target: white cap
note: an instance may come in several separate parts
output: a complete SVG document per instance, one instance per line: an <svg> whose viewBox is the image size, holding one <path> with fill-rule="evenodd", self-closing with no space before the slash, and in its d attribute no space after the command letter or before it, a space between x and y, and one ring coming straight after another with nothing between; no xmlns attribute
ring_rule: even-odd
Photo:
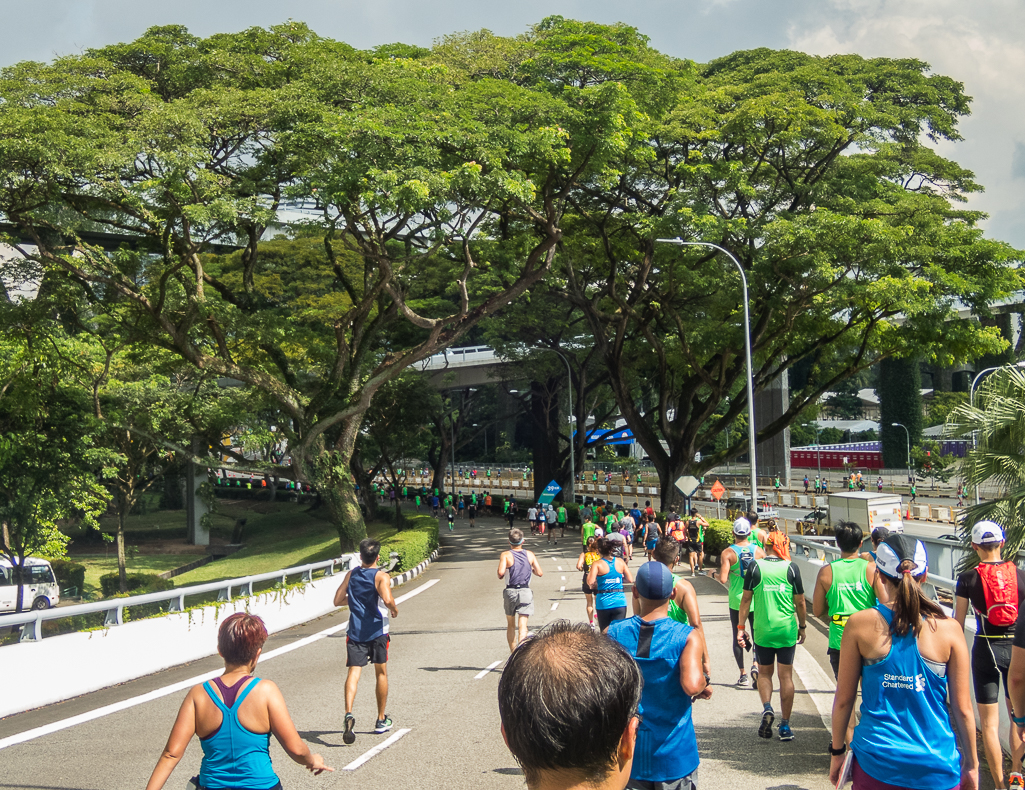
<svg viewBox="0 0 1025 790"><path fill-rule="evenodd" d="M752 530L750 522L745 518L741 517L736 520L733 525L733 533L738 536L745 536L750 535Z"/></svg>
<svg viewBox="0 0 1025 790"><path fill-rule="evenodd" d="M895 580L899 579L901 575L900 565L906 561L912 561L915 566L910 570L911 576L919 577L927 571L927 554L923 543L911 536L902 534L891 534L878 547L876 551L876 561L877 569L886 576Z"/></svg>
<svg viewBox="0 0 1025 790"><path fill-rule="evenodd" d="M972 543L978 545L992 545L1000 543L1005 540L1004 532L1000 526L994 522L986 520L976 523L972 529Z"/></svg>

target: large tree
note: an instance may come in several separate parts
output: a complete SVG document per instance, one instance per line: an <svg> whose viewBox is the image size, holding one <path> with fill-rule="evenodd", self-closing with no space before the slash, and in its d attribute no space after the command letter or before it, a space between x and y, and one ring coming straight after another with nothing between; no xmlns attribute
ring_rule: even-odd
<svg viewBox="0 0 1025 790"><path fill-rule="evenodd" d="M349 469L360 424L375 392L409 365L438 351L535 284L552 265L568 191L581 179L612 171L611 159L640 117L629 91L612 82L552 92L478 74L479 60L443 65L416 49L362 53L293 24L197 39L181 27L152 28L141 39L44 64L23 62L0 75L0 212L14 227L13 238L26 258L77 283L94 308L109 312L125 334L171 351L196 368L255 387L280 413L296 476L316 484L335 521L343 549L352 549L365 533ZM307 211L304 249L268 249L267 238L284 220L282 209L300 204ZM114 252L96 247L96 230L136 236L136 244ZM520 41L521 53L544 56L542 35ZM545 80L542 57L534 78Z"/></svg>

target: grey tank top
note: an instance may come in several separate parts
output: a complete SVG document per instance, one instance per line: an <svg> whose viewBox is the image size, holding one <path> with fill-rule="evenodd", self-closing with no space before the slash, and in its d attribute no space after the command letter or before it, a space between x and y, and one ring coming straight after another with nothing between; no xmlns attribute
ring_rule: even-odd
<svg viewBox="0 0 1025 790"><path fill-rule="evenodd" d="M525 550L512 550L513 564L508 573L508 579L507 586L512 587L528 587L531 574L531 566Z"/></svg>

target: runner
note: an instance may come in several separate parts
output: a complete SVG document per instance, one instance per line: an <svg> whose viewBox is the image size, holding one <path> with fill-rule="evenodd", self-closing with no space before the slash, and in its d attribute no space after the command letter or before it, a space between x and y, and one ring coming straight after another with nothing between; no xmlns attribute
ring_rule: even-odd
<svg viewBox="0 0 1025 790"><path fill-rule="evenodd" d="M343 743L350 745L355 741L355 720L352 711L363 666L369 663L374 665L376 680L375 686L378 716L374 733L385 733L394 726L386 711L388 689L387 666L389 643L389 617L398 617L398 610L391 592L391 579L388 572L377 567L381 543L367 537L359 545L361 567L347 572L334 596L335 607L349 606L349 624L346 637L348 675L345 684L345 709Z"/></svg>
<svg viewBox="0 0 1025 790"><path fill-rule="evenodd" d="M465 502L463 497L460 491L460 495L458 497L458 515L461 520L464 516L465 506Z"/></svg>
<svg viewBox="0 0 1025 790"><path fill-rule="evenodd" d="M852 775L855 789L912 788L930 790L979 787L975 721L969 691L969 657L961 627L920 590L927 575L927 556L923 544L907 535L891 535L879 546L877 570L884 580L892 605L881 604L850 616L842 637L839 675L832 713L830 783L837 785L847 750L843 743L861 684L861 719L854 731Z"/></svg>
<svg viewBox="0 0 1025 790"><path fill-rule="evenodd" d="M474 528L476 527L475 521L477 513L477 505L475 499L472 499L470 504L467 509L467 513L469 521L469 527Z"/></svg>
<svg viewBox="0 0 1025 790"><path fill-rule="evenodd" d="M642 523L643 514L637 502L634 502L630 510L629 509L629 514L634 521L636 526Z"/></svg>
<svg viewBox="0 0 1025 790"><path fill-rule="evenodd" d="M763 550L766 546L768 535L767 531L759 527L759 517L756 511L751 510L746 513L744 517L749 523L752 529L751 536L751 541Z"/></svg>
<svg viewBox="0 0 1025 790"><path fill-rule="evenodd" d="M883 489L883 479L880 475L876 482L877 486L877 490L880 494L881 493Z"/></svg>
<svg viewBox="0 0 1025 790"><path fill-rule="evenodd" d="M530 530L532 535L537 533L538 527L537 513L538 513L537 507L532 504L528 509L528 520L530 524Z"/></svg>
<svg viewBox="0 0 1025 790"><path fill-rule="evenodd" d="M748 621L750 632L743 645L738 640L739 611L743 595L744 579L748 570L755 560L765 558L764 551L750 542L751 525L745 518L735 520L733 527L734 543L720 553L720 571L717 580L728 588L728 605L733 634L732 646L734 657L741 675L735 685L745 687L750 679L745 671L744 650L750 650L755 631L754 620L754 610L756 606L753 600L749 608ZM751 680L753 687L757 689L758 665L752 661Z"/></svg>
<svg viewBox="0 0 1025 790"><path fill-rule="evenodd" d="M805 474L803 480L804 493L807 495L809 491L809 478L807 474Z"/></svg>
<svg viewBox="0 0 1025 790"><path fill-rule="evenodd" d="M816 475L814 483L814 491L815 495L819 494L821 490L821 481L819 475Z"/></svg>
<svg viewBox="0 0 1025 790"><path fill-rule="evenodd" d="M560 530L560 539L564 538L567 521L568 517L568 513L564 503L561 502L556 512L556 522ZM557 540L554 544L557 545Z"/></svg>
<svg viewBox="0 0 1025 790"><path fill-rule="evenodd" d="M840 520L834 528L834 536L841 553L840 558L824 565L817 574L813 597L813 615L818 617L829 625L829 637L827 653L835 678L839 673L841 639L845 625L850 616L856 612L873 607L878 602L874 590L876 580L876 571L874 562L866 560L858 554L863 540L862 528L855 523Z"/></svg>
<svg viewBox="0 0 1025 790"><path fill-rule="evenodd" d="M513 500L509 503L509 507L506 513L506 516L508 520L509 528L513 528L515 520L517 513L517 506L515 500Z"/></svg>
<svg viewBox="0 0 1025 790"><path fill-rule="evenodd" d="M582 591L585 595L586 607L589 624L594 625L595 611L595 587L588 584L588 576L590 568L600 557L597 547L597 539L592 535L587 538L583 551L578 558L576 569L583 572L582 583Z"/></svg>
<svg viewBox="0 0 1025 790"><path fill-rule="evenodd" d="M955 619L963 628L970 604L975 613L976 633L971 654L971 670L985 754L995 787L1004 788L1002 749L1000 730L1000 686L1002 678L1004 687L1004 703L1012 716L1008 678L1015 628L1025 596L1025 575L1012 560L1003 560L1001 556L1005 536L1002 527L991 521L980 521L972 527L972 548L978 556L978 566L958 576L955 591ZM1021 750L1021 729L1011 724L1008 741L1013 755Z"/></svg>
<svg viewBox="0 0 1025 790"><path fill-rule="evenodd" d="M547 516L544 504L540 502L537 509L537 519L538 531L540 535L544 536L547 528Z"/></svg>
<svg viewBox="0 0 1025 790"><path fill-rule="evenodd" d="M624 592L624 582L633 583L633 575L623 559L612 555L615 543L607 537L598 541L597 546L601 558L590 566L586 584L596 589L596 599L595 603L598 626L604 633L612 621L626 619L626 598Z"/></svg>
<svg viewBox="0 0 1025 790"><path fill-rule="evenodd" d="M696 592L692 584L674 573L675 583L668 607L668 617L686 625L690 625L700 632L705 646L702 661L702 670L710 680L711 667L707 647L707 641L699 612ZM660 562L673 571L678 562L680 550L679 542L664 536L657 543L653 555L653 561ZM640 614L638 600L635 596L633 614Z"/></svg>
<svg viewBox="0 0 1025 790"><path fill-rule="evenodd" d="M656 546L658 538L664 533L654 519L654 515L650 515L643 526L642 538L646 559L650 561L652 552Z"/></svg>
<svg viewBox="0 0 1025 790"><path fill-rule="evenodd" d="M675 622L667 616L668 603L672 595L675 579L666 566L658 562L648 562L641 566L633 593L639 604L641 615L612 624L608 631L610 638L624 646L640 667L644 681L638 713L640 719L629 788L672 788L676 790L696 790L699 758L691 711L693 699L709 699L712 694L708 679L701 671L704 642L701 633L690 626Z"/></svg>
<svg viewBox="0 0 1025 790"><path fill-rule="evenodd" d="M799 572L793 564L775 555L772 543L765 546L766 555L765 559L755 559L745 578L743 595L738 616L738 644L745 642L745 622L753 600L755 604L754 650L758 669L757 687L763 707L763 714L758 733L761 738L772 738L772 725L775 717L771 701L773 689L773 674L778 664L782 720L777 728L780 741L793 741L794 735L789 722L794 700L793 663L797 645L804 642L807 626L803 581Z"/></svg>
<svg viewBox="0 0 1025 790"><path fill-rule="evenodd" d="M420 510L421 502L421 498L419 494L418 493L415 497L415 506L418 513Z"/></svg>
<svg viewBox="0 0 1025 790"><path fill-rule="evenodd" d="M618 524L618 532L623 538L624 557L628 564L632 559L632 548L634 540L634 521L626 514L623 519Z"/></svg>
<svg viewBox="0 0 1025 790"><path fill-rule="evenodd" d="M710 525L703 517L699 515L696 509L691 509L687 527L687 539L688 559L691 569L691 576L695 577L703 567L704 529Z"/></svg>
<svg viewBox="0 0 1025 790"><path fill-rule="evenodd" d="M586 547L589 538L594 537L598 529L591 519L589 509L582 516L584 520L581 529L582 544Z"/></svg>
<svg viewBox="0 0 1025 790"><path fill-rule="evenodd" d="M526 638L528 618L534 613L533 594L529 587L532 574L542 578L543 572L533 552L523 549L524 536L521 530L514 528L509 530L508 535L510 550L503 552L500 558L497 573L500 580L508 576L507 584L503 592L504 609L507 619L507 638L511 653Z"/></svg>
<svg viewBox="0 0 1025 790"><path fill-rule="evenodd" d="M490 516L492 513L492 497L489 491L485 493L484 503L485 513Z"/></svg>
<svg viewBox="0 0 1025 790"><path fill-rule="evenodd" d="M790 548L791 542L788 536L783 532L779 531L777 523L774 519L770 519L767 523L769 528L765 538L766 544L772 543L776 554L784 559L791 560Z"/></svg>
<svg viewBox="0 0 1025 790"><path fill-rule="evenodd" d="M448 506L446 511L447 513L448 526L450 531L454 531L454 522L456 515L456 511L453 505L450 503Z"/></svg>
<svg viewBox="0 0 1025 790"><path fill-rule="evenodd" d="M672 538L678 543L681 554L687 549L687 533L686 526L675 511L670 511L667 517L667 521L664 530L665 535Z"/></svg>

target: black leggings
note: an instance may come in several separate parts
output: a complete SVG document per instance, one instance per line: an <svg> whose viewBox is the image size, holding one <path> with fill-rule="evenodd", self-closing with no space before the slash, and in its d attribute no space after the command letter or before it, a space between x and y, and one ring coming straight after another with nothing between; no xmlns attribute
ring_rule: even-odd
<svg viewBox="0 0 1025 790"><path fill-rule="evenodd" d="M733 652L738 668L742 671L745 669L744 650L737 642L739 618L739 610L729 609L733 638L732 642ZM749 627L748 633L754 643L754 622L753 613L749 613L748 619Z"/></svg>

